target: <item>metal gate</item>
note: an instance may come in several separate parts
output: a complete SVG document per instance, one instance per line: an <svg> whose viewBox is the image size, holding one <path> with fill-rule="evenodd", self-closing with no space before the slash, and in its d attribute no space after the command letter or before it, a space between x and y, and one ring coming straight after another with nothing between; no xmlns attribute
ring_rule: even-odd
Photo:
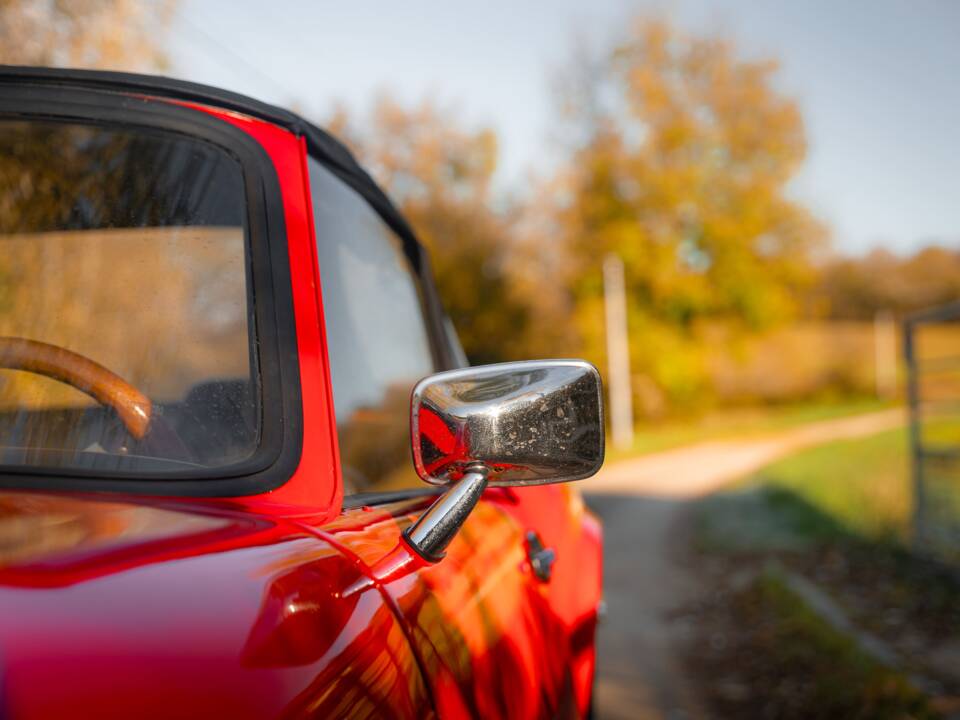
<svg viewBox="0 0 960 720"><path fill-rule="evenodd" d="M960 301L908 316L904 323L904 352L907 374L907 391L914 498L913 531L917 549L954 561L960 561Z"/></svg>

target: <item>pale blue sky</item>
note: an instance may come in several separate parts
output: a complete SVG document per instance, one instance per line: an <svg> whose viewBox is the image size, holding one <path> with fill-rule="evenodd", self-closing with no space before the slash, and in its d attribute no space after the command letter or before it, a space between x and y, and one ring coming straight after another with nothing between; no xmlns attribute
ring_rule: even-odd
<svg viewBox="0 0 960 720"><path fill-rule="evenodd" d="M324 117L337 100L362 110L381 89L411 103L430 96L457 108L466 123L495 127L501 139L499 186L522 191L528 172L548 170L557 150L551 141L552 78L565 63L579 37L593 43L608 42L634 13L659 13L673 18L682 28L726 34L746 57L777 56L781 62L780 86L799 101L806 123L810 152L790 191L831 225L838 248L853 253L878 245L906 252L931 241L960 247L960 207L957 178L960 163L960 2L925 0L786 1L712 0L647 1L489 0L485 3L415 0L376 3L362 0L314 1L181 0L168 42L172 75L229 88L274 103L297 106L312 117Z"/></svg>

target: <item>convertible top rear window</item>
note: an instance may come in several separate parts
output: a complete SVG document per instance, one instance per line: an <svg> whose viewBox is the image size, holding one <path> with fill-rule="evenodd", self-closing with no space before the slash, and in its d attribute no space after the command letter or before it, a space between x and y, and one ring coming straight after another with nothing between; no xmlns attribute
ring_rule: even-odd
<svg viewBox="0 0 960 720"><path fill-rule="evenodd" d="M251 299L244 182L240 164L215 145L167 132L37 120L0 120L0 465L13 469L49 468L130 474L176 472L225 467L244 462L257 450L260 435L260 393Z"/></svg>

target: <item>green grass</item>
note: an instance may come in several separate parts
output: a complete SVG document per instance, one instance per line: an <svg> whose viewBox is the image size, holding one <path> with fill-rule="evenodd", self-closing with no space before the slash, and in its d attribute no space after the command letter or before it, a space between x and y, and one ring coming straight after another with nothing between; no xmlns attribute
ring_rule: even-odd
<svg viewBox="0 0 960 720"><path fill-rule="evenodd" d="M635 441L631 448L624 450L609 448L607 455L609 461L661 451L704 441L757 436L791 428L813 422L883 410L893 406L889 403L870 398L840 402L824 402L750 408L738 408L714 412L695 419L639 424L635 430Z"/></svg>
<svg viewBox="0 0 960 720"><path fill-rule="evenodd" d="M836 540L846 536L868 542L907 545L912 533L913 492L908 435L905 427L858 439L837 441L806 449L770 465L704 501L700 516L706 544L738 551L753 547L777 550L803 549L820 540ZM955 558L960 540L960 461L926 461L927 527L929 538L941 551ZM943 437L956 428L956 423L939 425Z"/></svg>
<svg viewBox="0 0 960 720"><path fill-rule="evenodd" d="M809 571L834 550L844 556L847 569L841 584L857 579L867 584L874 599L943 627L957 628L960 586L944 561L956 567L960 559L960 484L956 469L938 479L929 472L927 525L929 557L914 554L911 543L913 502L906 431L902 429L880 433L866 438L834 442L806 450L772 464L728 490L700 500L695 513L694 548L702 553L741 559L775 556L790 558Z"/></svg>
<svg viewBox="0 0 960 720"><path fill-rule="evenodd" d="M909 545L913 505L909 447L906 427L858 439L836 441L810 448L769 465L724 491L700 500L696 512L695 547L732 572L765 565L772 558L817 583L849 613L853 622L893 643L903 632L934 645L936 638L956 636L959 587L955 575L942 562L913 554ZM853 640L824 621L777 574L768 571L726 603L732 628L743 636L743 645L733 657L721 658L723 667L745 664L743 673L761 707L776 708L776 717L936 717L930 702L904 677L904 668L886 668L865 655ZM939 492L931 509L955 525L960 517L960 480L955 467L943 469L943 482L931 482L929 493ZM888 613L891 607L900 612L901 624L891 628ZM746 666L743 658L755 658L754 666Z"/></svg>
<svg viewBox="0 0 960 720"><path fill-rule="evenodd" d="M844 527L795 494L779 488L757 485L742 489L711 495L699 502L696 516L695 548L701 552L729 554L750 554L776 552L800 553L813 551L821 542L846 539L849 534Z"/></svg>
<svg viewBox="0 0 960 720"><path fill-rule="evenodd" d="M904 429L898 429L859 439L833 442L802 451L770 465L741 483L741 489L759 488L781 492L771 495L772 501L789 493L818 514L830 520L828 524L821 523L814 534L834 533L839 530L871 540L890 541L905 541L908 535L912 510L912 489L909 466L908 440Z"/></svg>
<svg viewBox="0 0 960 720"><path fill-rule="evenodd" d="M956 417L938 417L925 419L922 425L923 443L930 446L951 447L960 446L960 420Z"/></svg>

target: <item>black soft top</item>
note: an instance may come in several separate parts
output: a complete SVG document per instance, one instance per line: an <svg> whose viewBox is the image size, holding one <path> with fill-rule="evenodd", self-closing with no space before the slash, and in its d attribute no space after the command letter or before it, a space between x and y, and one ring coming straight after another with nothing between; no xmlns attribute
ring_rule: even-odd
<svg viewBox="0 0 960 720"><path fill-rule="evenodd" d="M211 105L269 121L305 138L309 153L321 162L366 199L403 242L405 251L418 273L423 273L427 262L425 254L412 229L392 202L343 144L321 128L291 111L229 91L191 82L163 77L120 72L0 65L0 82L18 81L53 86L83 87L125 93L143 94Z"/></svg>

